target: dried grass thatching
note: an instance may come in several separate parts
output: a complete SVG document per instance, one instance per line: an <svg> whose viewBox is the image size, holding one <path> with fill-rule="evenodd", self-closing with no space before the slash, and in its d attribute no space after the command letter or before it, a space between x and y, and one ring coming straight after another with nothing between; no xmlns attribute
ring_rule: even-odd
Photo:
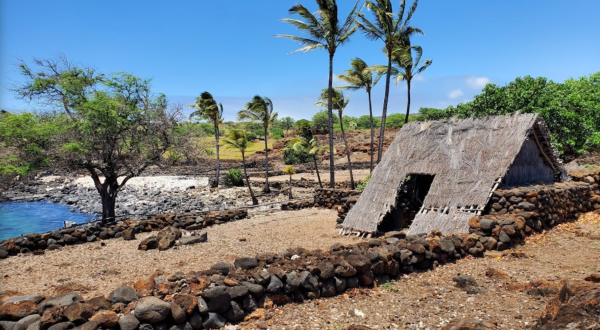
<svg viewBox="0 0 600 330"><path fill-rule="evenodd" d="M357 231L365 233L375 233L378 226L395 205L398 192L408 175L415 174L436 175L421 209L412 223L409 234L426 233L434 229L447 233L468 231L468 218L483 211L492 193L499 185L518 155L531 155L531 150L520 154L525 141L531 136L540 150L536 160L549 168L554 175L564 175L563 168L549 144L549 137L542 119L536 114L517 114L513 115L422 123L413 122L406 125L400 130L378 166L374 170L370 181L356 204L349 212L343 224L344 231ZM537 172L528 170L516 176L522 176ZM531 181L538 178L520 178Z"/></svg>

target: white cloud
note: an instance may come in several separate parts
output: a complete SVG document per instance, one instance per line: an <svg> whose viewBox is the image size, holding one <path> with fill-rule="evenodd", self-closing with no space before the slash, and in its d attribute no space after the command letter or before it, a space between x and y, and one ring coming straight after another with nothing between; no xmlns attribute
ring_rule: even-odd
<svg viewBox="0 0 600 330"><path fill-rule="evenodd" d="M451 99L456 99L464 95L463 91L459 89L456 89L451 91L446 95Z"/></svg>
<svg viewBox="0 0 600 330"><path fill-rule="evenodd" d="M490 79L486 77L482 77L470 76L466 78L466 83L469 88L479 90L484 88L486 84L491 83Z"/></svg>

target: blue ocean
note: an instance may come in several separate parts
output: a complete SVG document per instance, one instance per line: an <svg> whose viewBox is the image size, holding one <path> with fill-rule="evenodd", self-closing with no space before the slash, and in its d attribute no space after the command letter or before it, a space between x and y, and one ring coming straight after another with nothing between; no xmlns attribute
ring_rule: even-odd
<svg viewBox="0 0 600 330"><path fill-rule="evenodd" d="M25 203L13 202L7 203L0 203L0 241L25 234L32 233L41 233L62 228L64 221L72 221L78 223L84 223L89 219L95 218L94 214L84 214L75 212L71 212L68 206L61 205L48 202L29 202Z"/></svg>

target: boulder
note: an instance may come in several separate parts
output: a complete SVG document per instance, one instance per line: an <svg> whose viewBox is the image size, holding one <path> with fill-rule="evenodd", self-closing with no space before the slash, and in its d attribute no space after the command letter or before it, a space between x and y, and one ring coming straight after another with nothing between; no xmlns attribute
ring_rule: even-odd
<svg viewBox="0 0 600 330"><path fill-rule="evenodd" d="M124 286L116 289L110 293L110 300L112 304L121 303L127 304L133 301L138 299L139 296L137 291L133 287L129 286Z"/></svg>
<svg viewBox="0 0 600 330"><path fill-rule="evenodd" d="M35 301L36 300L27 300L11 302L7 301L0 306L0 319L17 321L27 316L37 313L39 308Z"/></svg>
<svg viewBox="0 0 600 330"><path fill-rule="evenodd" d="M254 258L250 258L246 257L247 258L241 258L235 259L234 264L235 268L240 268L244 270L247 270L252 269L258 266L258 260Z"/></svg>
<svg viewBox="0 0 600 330"><path fill-rule="evenodd" d="M14 324L14 326L13 330L26 330L29 326L35 322L40 321L38 320L42 317L40 315L36 314L32 314L21 319Z"/></svg>
<svg viewBox="0 0 600 330"><path fill-rule="evenodd" d="M210 312L208 315L203 318L203 322L202 324L204 328L211 329L219 329L225 326L226 320L224 317L217 313Z"/></svg>
<svg viewBox="0 0 600 330"><path fill-rule="evenodd" d="M169 314L171 310L171 305L164 301L155 297L144 297L139 300L134 311L135 317L141 322L156 323L165 320Z"/></svg>
<svg viewBox="0 0 600 330"><path fill-rule="evenodd" d="M233 268L233 266L227 263L223 262L219 262L215 264L209 268L221 272L222 275L226 276Z"/></svg>
<svg viewBox="0 0 600 330"><path fill-rule="evenodd" d="M131 313L120 317L118 323L121 330L137 330L139 327L140 323L133 313Z"/></svg>
<svg viewBox="0 0 600 330"><path fill-rule="evenodd" d="M179 242L180 245L190 245L195 244L202 243L207 241L207 233L205 232L198 236L192 236L184 237L180 238L178 242Z"/></svg>
<svg viewBox="0 0 600 330"><path fill-rule="evenodd" d="M110 310L102 310L100 311L99 311L90 318L90 322L95 322L100 326L104 328L111 328L116 326L117 325L120 318L114 311Z"/></svg>
<svg viewBox="0 0 600 330"><path fill-rule="evenodd" d="M195 295L189 294L178 294L173 297L173 302L180 306L183 309L187 315L191 315L195 308L198 304L198 299Z"/></svg>
<svg viewBox="0 0 600 330"><path fill-rule="evenodd" d="M226 286L218 286L211 288L207 289L200 295L205 299L207 299L208 311L213 312L224 313L230 306L231 301L231 297L227 291Z"/></svg>
<svg viewBox="0 0 600 330"><path fill-rule="evenodd" d="M184 310L177 304L173 302L171 302L171 316L173 320L176 324L180 324L186 321L186 314Z"/></svg>
<svg viewBox="0 0 600 330"><path fill-rule="evenodd" d="M161 251L166 250L172 247L175 243L181 236L181 231L174 227L166 227L159 231L157 235L158 243L158 249Z"/></svg>
<svg viewBox="0 0 600 330"><path fill-rule="evenodd" d="M136 240L135 233L134 229L127 229L123 231L122 234L123 239L127 241L132 240Z"/></svg>
<svg viewBox="0 0 600 330"><path fill-rule="evenodd" d="M230 308L226 311L224 315L227 320L231 322L238 322L243 320L245 315L245 313L241 306L235 301L232 301L231 304Z"/></svg>
<svg viewBox="0 0 600 330"><path fill-rule="evenodd" d="M157 249L158 247L158 238L155 236L150 236L140 242L140 243L138 247L139 250L144 250Z"/></svg>

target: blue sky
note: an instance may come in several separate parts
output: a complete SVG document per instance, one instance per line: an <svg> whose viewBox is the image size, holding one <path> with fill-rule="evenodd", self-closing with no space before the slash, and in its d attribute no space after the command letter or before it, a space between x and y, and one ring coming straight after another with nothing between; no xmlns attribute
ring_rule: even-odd
<svg viewBox="0 0 600 330"><path fill-rule="evenodd" d="M237 111L256 94L270 97L280 117L309 118L320 109L313 106L321 89L327 86L327 54L324 50L290 54L298 46L290 40L274 38L273 34L299 34L293 28L278 20L289 16L288 9L296 2L287 0L171 1L98 1L64 0L58 1L0 0L0 108L12 111L42 111L44 106L19 100L7 88L22 81L15 65L19 59L45 58L64 53L72 62L93 67L103 73L126 71L145 78L153 78L153 90L167 95L173 103L191 104L202 91L208 90L225 108L225 120L234 120ZM543 0L463 0L459 1L421 0L411 23L426 33L415 37L412 42L423 47L425 59L433 59L433 64L413 83L411 113L422 107L445 107L470 100L488 82L503 85L520 76L543 76L558 82L591 74L600 70L600 27L597 16L600 11L600 0L563 1ZM351 58L360 57L369 64L386 64L381 42L368 40L358 31L348 44L340 48L334 57L334 74L348 69ZM345 113L354 117L369 113L365 91L351 92L351 101ZM392 84L388 113L405 112L406 86ZM374 113L380 115L383 101L384 79L375 88L373 96ZM347 15L354 1L338 0L341 15ZM317 9L313 0L300 0L309 9ZM397 8L400 1L392 1Z"/></svg>

